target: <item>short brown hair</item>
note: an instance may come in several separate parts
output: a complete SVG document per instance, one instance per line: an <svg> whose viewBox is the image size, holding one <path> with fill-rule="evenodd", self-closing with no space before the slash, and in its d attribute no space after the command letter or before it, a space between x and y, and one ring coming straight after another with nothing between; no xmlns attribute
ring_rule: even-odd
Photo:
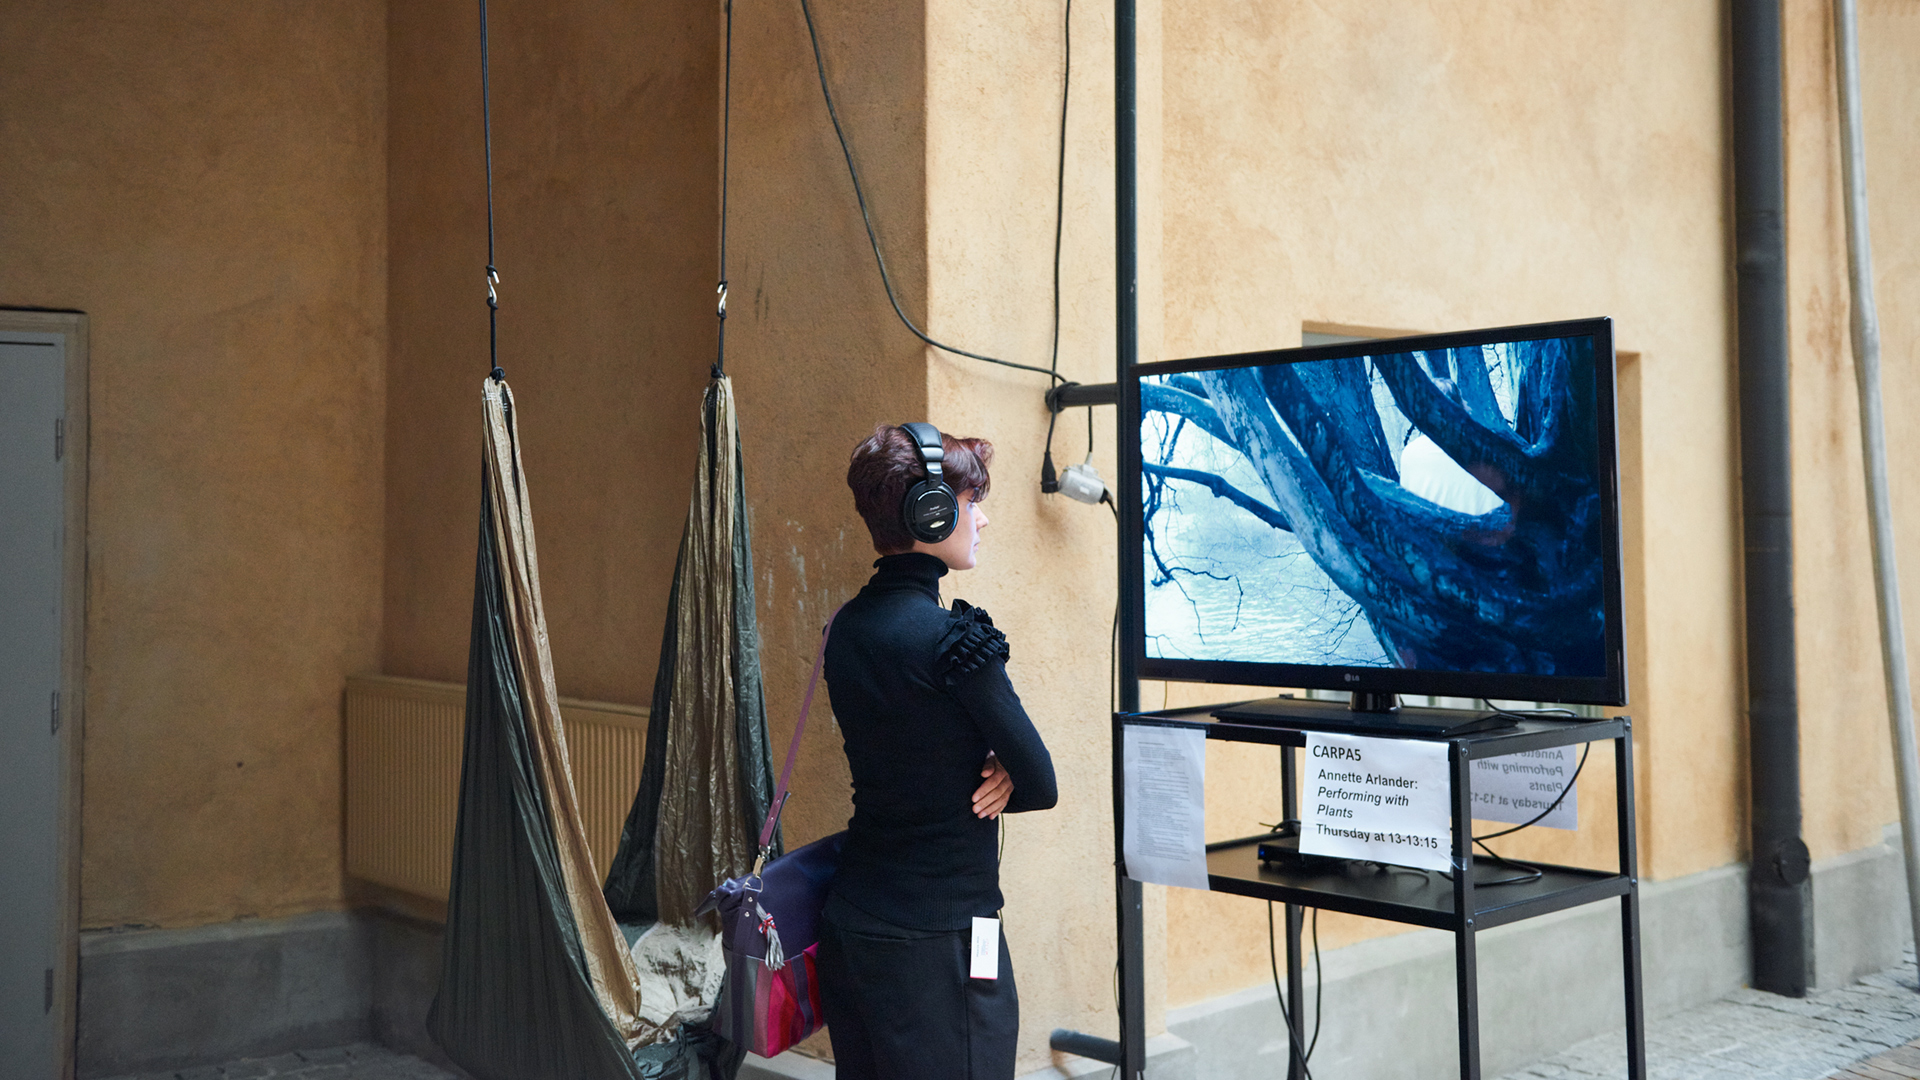
<svg viewBox="0 0 1920 1080"><path fill-rule="evenodd" d="M912 437L901 427L883 423L853 449L846 478L857 509L869 530L875 550L882 555L911 551L914 539L906 526L902 513L907 490L927 476ZM942 433L944 479L957 495L972 489L976 499L986 498L990 485L989 467L994 451L991 443L981 438L958 438Z"/></svg>

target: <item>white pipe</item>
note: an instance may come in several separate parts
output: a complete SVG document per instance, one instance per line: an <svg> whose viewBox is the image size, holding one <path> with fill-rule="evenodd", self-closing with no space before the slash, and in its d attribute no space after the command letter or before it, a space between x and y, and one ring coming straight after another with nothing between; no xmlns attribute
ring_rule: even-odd
<svg viewBox="0 0 1920 1080"><path fill-rule="evenodd" d="M1842 167L1852 303L1851 336L1859 396L1862 445L1868 496L1884 673L1890 714L1910 910L1916 942L1920 943L1920 783L1920 750L1916 746L1914 710L1909 680L1898 584L1897 561L1887 474L1885 438L1880 389L1880 343L1873 287L1859 81L1856 0L1834 0L1841 128Z"/></svg>

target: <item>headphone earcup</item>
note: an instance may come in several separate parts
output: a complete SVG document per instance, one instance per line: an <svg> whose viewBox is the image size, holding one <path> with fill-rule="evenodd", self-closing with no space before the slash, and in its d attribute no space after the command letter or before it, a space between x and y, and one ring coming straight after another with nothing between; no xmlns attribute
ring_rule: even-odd
<svg viewBox="0 0 1920 1080"><path fill-rule="evenodd" d="M917 540L930 544L939 543L952 535L956 528L959 509L956 495L945 482L928 479L921 481L908 490L903 506L903 518L909 533Z"/></svg>

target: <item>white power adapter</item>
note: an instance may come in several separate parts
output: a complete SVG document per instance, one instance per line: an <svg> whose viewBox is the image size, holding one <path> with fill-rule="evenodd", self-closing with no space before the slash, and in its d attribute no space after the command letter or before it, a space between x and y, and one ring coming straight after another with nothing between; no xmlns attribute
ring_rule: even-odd
<svg viewBox="0 0 1920 1080"><path fill-rule="evenodd" d="M1088 504L1098 504L1107 496L1108 488L1099 476L1091 460L1066 467L1059 477L1059 492L1075 500Z"/></svg>

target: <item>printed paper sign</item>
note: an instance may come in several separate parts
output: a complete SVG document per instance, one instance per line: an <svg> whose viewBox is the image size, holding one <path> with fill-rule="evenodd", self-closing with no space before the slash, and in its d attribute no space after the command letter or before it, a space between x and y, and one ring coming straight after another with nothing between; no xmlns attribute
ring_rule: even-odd
<svg viewBox="0 0 1920 1080"><path fill-rule="evenodd" d="M1209 886L1205 859L1204 810L1205 734L1202 730L1128 724L1123 729L1123 786L1125 795L1123 849L1128 876L1139 881L1206 890Z"/></svg>
<svg viewBox="0 0 1920 1080"><path fill-rule="evenodd" d="M1301 853L1371 861L1444 871L1451 866L1451 849L1447 747L1446 743L1307 732L1305 781L1302 802Z"/></svg>
<svg viewBox="0 0 1920 1080"><path fill-rule="evenodd" d="M1474 818L1516 824L1528 822L1544 812L1564 790L1567 795L1537 824L1548 827L1571 830L1577 828L1577 788L1566 790L1578 760L1578 747L1560 747L1473 761L1471 779Z"/></svg>

